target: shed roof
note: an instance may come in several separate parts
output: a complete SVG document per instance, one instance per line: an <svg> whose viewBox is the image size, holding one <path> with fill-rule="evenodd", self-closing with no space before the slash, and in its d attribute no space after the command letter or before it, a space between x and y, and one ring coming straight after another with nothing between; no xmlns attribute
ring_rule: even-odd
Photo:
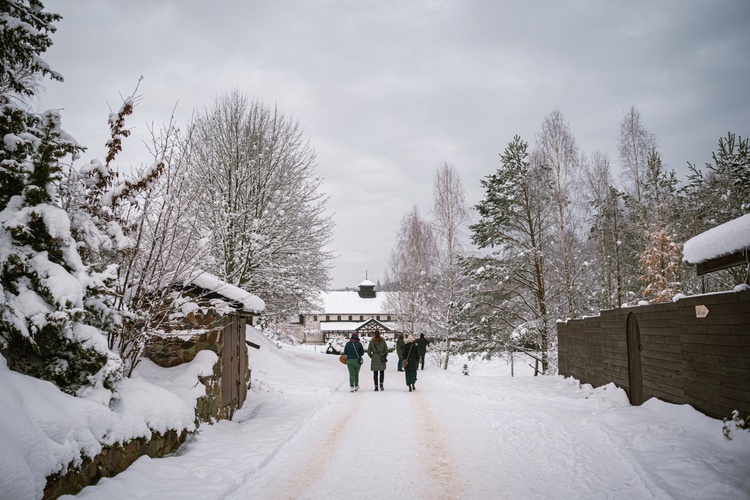
<svg viewBox="0 0 750 500"><path fill-rule="evenodd" d="M748 262L748 256L750 248L750 214L746 214L733 220L717 226L694 237L685 242L683 249L683 259L686 263L699 265L698 274L708 272L738 265Z"/></svg>
<svg viewBox="0 0 750 500"><path fill-rule="evenodd" d="M201 288L209 292L215 293L241 305L243 311L257 314L262 312L265 308L265 302L255 295L243 289L230 284L222 280L213 274L203 271L197 271L184 281L186 285L193 285Z"/></svg>

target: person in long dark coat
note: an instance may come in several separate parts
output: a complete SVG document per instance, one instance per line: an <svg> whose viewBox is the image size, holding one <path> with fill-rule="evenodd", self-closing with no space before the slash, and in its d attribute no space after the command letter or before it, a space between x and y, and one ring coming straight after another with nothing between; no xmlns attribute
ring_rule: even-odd
<svg viewBox="0 0 750 500"><path fill-rule="evenodd" d="M373 336L367 350L367 354L371 359L371 369L373 373L373 378L375 387L375 391L384 390L384 375L387 361L388 347L386 342L381 335L379 331L376 331Z"/></svg>
<svg viewBox="0 0 750 500"><path fill-rule="evenodd" d="M359 387L359 374L364 354L364 349L357 334L353 333L351 336L350 341L346 343L344 350L347 360L346 362L349 374L350 392L358 391Z"/></svg>
<svg viewBox="0 0 750 500"><path fill-rule="evenodd" d="M419 357L422 371L424 368L424 363L426 354L427 346L430 342L425 338L424 333L421 333L419 338L417 342L419 353Z"/></svg>
<svg viewBox="0 0 750 500"><path fill-rule="evenodd" d="M397 367L398 371L404 371L402 366L403 358L403 348L405 344L404 337L403 333L399 333L398 338L396 344L396 351L398 358L398 363Z"/></svg>
<svg viewBox="0 0 750 500"><path fill-rule="evenodd" d="M410 392L416 389L415 384L417 380L417 372L419 357L418 347L415 342L413 336L409 335L406 340L402 353L405 366L404 367L406 383Z"/></svg>

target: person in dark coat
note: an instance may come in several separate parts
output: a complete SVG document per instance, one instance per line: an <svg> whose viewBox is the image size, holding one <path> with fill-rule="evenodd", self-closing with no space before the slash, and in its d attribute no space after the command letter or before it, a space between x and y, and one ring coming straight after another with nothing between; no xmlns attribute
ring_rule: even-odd
<svg viewBox="0 0 750 500"><path fill-rule="evenodd" d="M364 354L364 349L357 334L354 332L351 336L350 341L346 343L344 350L347 360L346 362L349 374L350 392L358 391L359 387L359 374Z"/></svg>
<svg viewBox="0 0 750 500"><path fill-rule="evenodd" d="M397 367L398 371L404 371L402 365L403 360L403 356L402 352L405 344L404 337L403 333L399 333L398 338L396 344L396 351L398 358L398 363Z"/></svg>
<svg viewBox="0 0 750 500"><path fill-rule="evenodd" d="M425 337L423 332L419 338L417 342L419 353L419 358L422 371L424 368L424 364L427 347L429 341Z"/></svg>
<svg viewBox="0 0 750 500"><path fill-rule="evenodd" d="M402 357L405 365L404 367L406 383L410 392L416 389L415 385L417 378L417 372L419 356L418 347L412 335L409 335L406 340L402 353Z"/></svg>
<svg viewBox="0 0 750 500"><path fill-rule="evenodd" d="M373 378L375 386L375 391L384 390L384 375L386 367L388 351L388 347L386 342L381 335L379 331L376 331L373 336L367 350L367 354L371 359L371 369L373 373Z"/></svg>

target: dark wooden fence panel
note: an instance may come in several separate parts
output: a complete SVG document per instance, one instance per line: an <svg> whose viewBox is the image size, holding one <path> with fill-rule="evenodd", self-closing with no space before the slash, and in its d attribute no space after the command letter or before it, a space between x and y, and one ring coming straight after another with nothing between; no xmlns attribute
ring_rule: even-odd
<svg viewBox="0 0 750 500"><path fill-rule="evenodd" d="M630 393L630 374L628 366L627 319L631 312L636 318L640 333L640 368L644 400L653 397L678 404L689 404L710 416L720 418L730 416L733 409L750 414L750 290L688 297L672 303L603 311L599 317L558 323L559 365L560 373L597 386L612 382ZM709 313L703 317L703 308Z"/></svg>

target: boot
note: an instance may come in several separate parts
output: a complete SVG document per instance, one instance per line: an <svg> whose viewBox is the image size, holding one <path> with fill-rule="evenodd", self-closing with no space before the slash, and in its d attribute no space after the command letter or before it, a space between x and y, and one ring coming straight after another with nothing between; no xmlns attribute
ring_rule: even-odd
<svg viewBox="0 0 750 500"><path fill-rule="evenodd" d="M378 390L378 386L375 386L375 387L374 391L377 392Z"/></svg>
<svg viewBox="0 0 750 500"><path fill-rule="evenodd" d="M384 387L381 383L380 387L380 391L384 391Z"/></svg>
<svg viewBox="0 0 750 500"><path fill-rule="evenodd" d="M409 392L412 392L412 388L410 384L409 387Z"/></svg>

